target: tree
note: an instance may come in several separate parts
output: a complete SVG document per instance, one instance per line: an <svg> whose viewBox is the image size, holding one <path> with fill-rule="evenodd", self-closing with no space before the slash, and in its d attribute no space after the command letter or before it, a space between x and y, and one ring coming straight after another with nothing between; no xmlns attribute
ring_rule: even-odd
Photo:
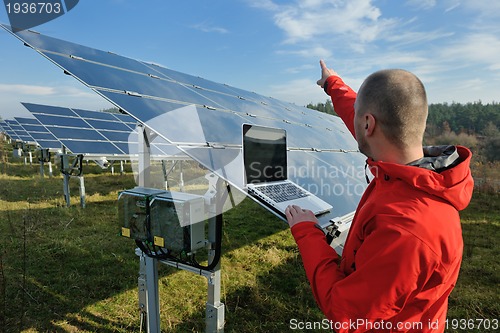
<svg viewBox="0 0 500 333"><path fill-rule="evenodd" d="M312 109L325 113L333 115L337 115L335 111L331 100L329 99L327 99L325 103L318 103L315 105L311 103L310 103L305 107Z"/></svg>
<svg viewBox="0 0 500 333"><path fill-rule="evenodd" d="M488 138L494 138L500 136L500 132L497 126L491 121L489 121L485 127L482 132L482 134Z"/></svg>

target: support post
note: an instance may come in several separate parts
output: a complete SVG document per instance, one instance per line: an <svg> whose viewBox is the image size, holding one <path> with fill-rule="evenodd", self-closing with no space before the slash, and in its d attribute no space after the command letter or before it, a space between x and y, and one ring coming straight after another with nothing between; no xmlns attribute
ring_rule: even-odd
<svg viewBox="0 0 500 333"><path fill-rule="evenodd" d="M42 157L40 160L40 172L41 178L44 178L44 161Z"/></svg>
<svg viewBox="0 0 500 333"><path fill-rule="evenodd" d="M220 333L224 332L224 326L225 318L224 314L225 310L225 305L221 301L221 271L220 262L219 262L210 276L207 277L208 283L208 294L206 306L206 317L205 321L206 325L206 333ZM212 248L209 255L209 260L213 260L214 256L214 251ZM210 232L210 226L216 223L209 223L209 234Z"/></svg>
<svg viewBox="0 0 500 333"><path fill-rule="evenodd" d="M206 333L220 333L224 332L225 312L225 307L221 300L221 266L220 261L212 271L211 275L207 276L208 284L208 291L206 307L206 316L205 320L206 326ZM215 199L209 207L211 217L208 226L208 239L210 244L216 244L217 240L217 223L216 219L218 214L222 214L222 196L223 190L222 186L223 182L212 174L208 178L211 186L216 189L216 194ZM212 262L215 257L215 250L211 248L208 255L208 262Z"/></svg>
<svg viewBox="0 0 500 333"><path fill-rule="evenodd" d="M160 333L159 302L158 273L158 260L147 256L143 254L144 259L143 262L145 268L146 306L144 310L141 309L141 316L146 316L147 328L147 333ZM138 185L144 187L150 186L150 166L151 160L150 139L146 128L142 125L138 125L137 129L142 129L142 133L138 133L139 154L138 155Z"/></svg>
<svg viewBox="0 0 500 333"><path fill-rule="evenodd" d="M151 162L150 157L150 145L148 133L146 128L142 125L138 125L137 129L142 129L142 133L139 133L138 138L139 149L138 156L138 182L139 186L146 187L150 185L150 166Z"/></svg>
<svg viewBox="0 0 500 333"><path fill-rule="evenodd" d="M52 177L53 176L52 165L50 160L48 161L49 177Z"/></svg>
<svg viewBox="0 0 500 333"><path fill-rule="evenodd" d="M179 161L180 173L180 191L183 192L184 190L184 185L183 168L183 161L181 160Z"/></svg>
<svg viewBox="0 0 500 333"><path fill-rule="evenodd" d="M79 182L80 200L80 204L82 208L85 208L85 198L86 196L85 191L84 178L83 176L79 176Z"/></svg>
<svg viewBox="0 0 500 333"><path fill-rule="evenodd" d="M168 190L168 178L167 165L167 161L163 160L161 162L162 166L162 170L164 179L164 186L165 190Z"/></svg>
<svg viewBox="0 0 500 333"><path fill-rule="evenodd" d="M70 207L70 191L69 182L70 178L69 174L65 174L64 172L63 177L63 191L66 203L66 207Z"/></svg>

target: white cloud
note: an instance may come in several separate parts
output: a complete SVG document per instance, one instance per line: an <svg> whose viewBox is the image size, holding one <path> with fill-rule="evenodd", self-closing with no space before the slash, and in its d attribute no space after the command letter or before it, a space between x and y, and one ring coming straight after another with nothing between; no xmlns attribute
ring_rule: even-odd
<svg viewBox="0 0 500 333"><path fill-rule="evenodd" d="M304 65L288 68L284 71L289 74L296 74L306 71L310 72L317 68L311 64L306 64Z"/></svg>
<svg viewBox="0 0 500 333"><path fill-rule="evenodd" d="M310 79L297 79L278 85L272 85L265 90L269 93L269 95L281 100L297 104L297 105L304 106L311 102L316 103L319 101L323 102L329 98L324 92L316 83L317 82ZM319 75L319 68L318 70L318 77Z"/></svg>
<svg viewBox="0 0 500 333"><path fill-rule="evenodd" d="M462 62L469 65L482 64L486 66L491 70L496 70L500 69L500 41L499 37L489 34L473 33L467 35L461 40L454 42L443 48L440 52L440 57L445 60L448 59L458 62Z"/></svg>
<svg viewBox="0 0 500 333"><path fill-rule="evenodd" d="M467 10L475 12L482 16L491 17L500 17L500 2L498 1L475 0L462 0L463 5Z"/></svg>
<svg viewBox="0 0 500 333"><path fill-rule="evenodd" d="M95 94L90 92L88 89L84 90L75 87L67 86L42 86L34 85L12 84L0 84L0 94L10 94L10 96L18 96L21 98L25 98L31 96L49 96L72 97L78 98L81 97L86 97L95 96Z"/></svg>
<svg viewBox="0 0 500 333"><path fill-rule="evenodd" d="M274 23L285 33L286 37L285 43L290 44L295 44L301 42L308 42L318 37L326 37L330 39L333 37L342 37L350 41L355 40L359 43L371 42L376 39L380 33L393 23L391 20L381 19L381 10L373 5L371 0L354 0L348 1L330 0L326 1L312 0L298 0L291 5L280 5L268 0L263 0L251 5L274 13Z"/></svg>
<svg viewBox="0 0 500 333"><path fill-rule="evenodd" d="M15 84L10 85L8 84L0 84L0 93L16 94L25 95L45 96L49 95L53 95L56 93L56 89L52 87L42 86L29 85Z"/></svg>
<svg viewBox="0 0 500 333"><path fill-rule="evenodd" d="M498 96L498 89L497 89L499 81L493 82L488 82L485 80L471 75L471 79L458 81L448 78L449 79L443 78L427 85L428 98L430 103L452 102L463 103L473 102L481 100L483 103L499 102L499 99L491 96Z"/></svg>
<svg viewBox="0 0 500 333"><path fill-rule="evenodd" d="M406 4L417 9L423 9L425 10L430 9L436 6L436 0L407 0Z"/></svg>
<svg viewBox="0 0 500 333"><path fill-rule="evenodd" d="M193 25L192 27L197 30L208 33L214 33L226 34L230 32L226 29L221 27L213 26L207 23L199 23L201 24Z"/></svg>
<svg viewBox="0 0 500 333"><path fill-rule="evenodd" d="M302 57L322 59L329 58L332 56L332 52L323 47L319 46L313 46L308 48L302 49L297 49L286 51L288 50L281 50L277 51L277 54L292 54L297 55Z"/></svg>
<svg viewBox="0 0 500 333"><path fill-rule="evenodd" d="M426 43L442 39L450 38L456 34L453 32L449 32L437 30L435 31L404 31L400 33L396 34L391 34L386 37L386 40L390 42L397 43L398 46L402 46L407 45L418 43Z"/></svg>
<svg viewBox="0 0 500 333"><path fill-rule="evenodd" d="M448 6L445 10L446 13L451 11L457 8L461 5L460 2L455 2L457 3L453 3Z"/></svg>
<svg viewBox="0 0 500 333"><path fill-rule="evenodd" d="M279 10L279 5L275 4L272 0L249 0L248 3L251 6L255 8L257 8L269 11L275 11Z"/></svg>
<svg viewBox="0 0 500 333"><path fill-rule="evenodd" d="M21 102L26 102L69 107L75 107L92 110L98 110L111 107L110 103L90 90L72 82L71 84L48 86L13 84L0 84L0 116L5 119L8 119L15 116L29 116L30 114L21 104Z"/></svg>
<svg viewBox="0 0 500 333"><path fill-rule="evenodd" d="M406 0L393 9L388 9L391 4L365 0L304 0L282 1L260 0L253 6L266 10L271 14L275 24L283 33L283 41L276 54L295 56L306 59L325 59L329 65L339 72L350 86L357 89L366 76L376 70L384 68L403 68L411 71L421 78L428 89L430 102L456 101L463 103L480 99L489 102L497 96L500 79L500 28L497 21L500 16L500 1L492 2L480 0ZM324 102L325 96L312 79L295 78L304 71L301 66L290 65L284 73L291 74L288 83L269 87L270 95L302 105L310 102ZM447 22L428 21L439 15ZM408 13L408 6L415 10Z"/></svg>

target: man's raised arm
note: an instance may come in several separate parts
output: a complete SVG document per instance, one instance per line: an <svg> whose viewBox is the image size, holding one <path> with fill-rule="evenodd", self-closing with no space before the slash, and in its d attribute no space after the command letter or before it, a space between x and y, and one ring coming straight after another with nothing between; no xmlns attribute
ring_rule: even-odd
<svg viewBox="0 0 500 333"><path fill-rule="evenodd" d="M347 85L343 81L337 73L332 69L328 68L323 60L320 60L321 72L321 79L317 81L317 84L322 87L327 94L331 97L335 112L340 116L353 136L355 137L354 126L354 104L357 94Z"/></svg>

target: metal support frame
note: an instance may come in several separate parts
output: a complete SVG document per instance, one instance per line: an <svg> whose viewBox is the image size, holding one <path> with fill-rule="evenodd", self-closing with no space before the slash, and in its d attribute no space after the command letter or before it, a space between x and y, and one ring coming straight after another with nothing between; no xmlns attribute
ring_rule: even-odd
<svg viewBox="0 0 500 333"><path fill-rule="evenodd" d="M142 253L140 257L139 292L139 307L141 319L146 318L146 333L160 333L159 300L158 273L158 260L147 256ZM140 123L137 128L142 128L142 132L138 136L139 151L138 162L138 185L144 187L150 187L150 170L151 154L150 143L151 139L147 129Z"/></svg>
<svg viewBox="0 0 500 333"><path fill-rule="evenodd" d="M173 261L165 260L157 261L159 260L146 256L140 249L136 249L136 253L140 259L140 263L138 283L138 292L141 327L146 324L146 333L160 333L160 320L158 274L158 262L207 277L207 285L208 293L206 305L206 332L211 333L223 333L225 319L224 315L225 307L221 300L221 273L220 260L212 270L206 270ZM219 194L222 193L222 183L214 174L210 174L207 178L210 182L209 191L205 196L205 201L211 217L208 223L208 240L211 245L208 255L208 262L213 262L216 255L214 246L217 240L216 227L216 215L223 210L217 211ZM150 145L151 139L148 134L147 129L143 127L142 132L139 136L139 158L138 163L139 167L138 186L147 187L150 183L150 160L151 154ZM167 174L166 169L166 165L162 164L165 176ZM183 186L183 179L181 179L181 186Z"/></svg>
<svg viewBox="0 0 500 333"><path fill-rule="evenodd" d="M225 315L225 307L221 300L221 265L219 260L211 275L207 276L208 282L208 296L206 306L206 333L221 333L224 331ZM210 174L206 177L209 182L209 191L206 195L206 201L211 201L211 205L208 206L210 210L209 213L212 217L209 222L208 229L208 238L210 244L214 244L217 242L216 231L216 220L215 216L222 213L222 202L216 202L221 199L222 187L222 183L215 174ZM208 261L211 262L215 259L215 252L212 248L209 252L209 256ZM218 209L219 205L221 209Z"/></svg>
<svg viewBox="0 0 500 333"><path fill-rule="evenodd" d="M60 157L61 159L60 168L63 175L63 191L67 207L70 207L70 191L69 182L72 177L78 178L79 184L80 204L82 208L85 208L85 190L83 172L83 155L72 155L67 154L65 149L63 146L63 151ZM70 162L68 157L72 156L75 158L72 164Z"/></svg>
<svg viewBox="0 0 500 333"><path fill-rule="evenodd" d="M53 176L51 160L51 154L49 150L50 149L46 149L40 148L39 152L40 154L39 158L40 166L40 174L43 179L45 175L44 166L46 162L48 166L49 176L49 178Z"/></svg>
<svg viewBox="0 0 500 333"><path fill-rule="evenodd" d="M164 178L164 187L167 191L169 188L168 177L178 165L179 167L180 175L179 184L179 188L182 193L184 190L184 186L183 165L183 161L181 160L176 160L172 161L172 165L167 171L167 161L165 160L161 160L163 176Z"/></svg>

